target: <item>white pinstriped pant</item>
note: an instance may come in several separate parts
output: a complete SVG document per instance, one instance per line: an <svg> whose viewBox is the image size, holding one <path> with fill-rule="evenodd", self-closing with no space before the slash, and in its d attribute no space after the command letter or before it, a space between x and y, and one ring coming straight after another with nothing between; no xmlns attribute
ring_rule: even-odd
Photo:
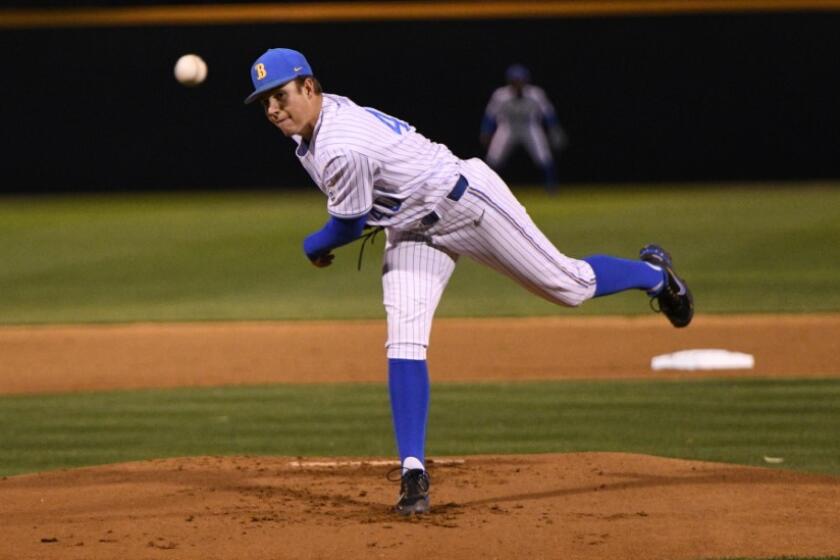
<svg viewBox="0 0 840 560"><path fill-rule="evenodd" d="M387 358L425 359L434 313L459 256L465 255L508 276L530 291L547 300L564 306L577 306L593 296L595 289L595 277L592 268L584 261L570 258L560 253L537 227L500 177L478 158L463 162L460 172L468 179L469 187L458 202L445 198L435 210L441 219L430 227L420 225L410 230L388 229L383 266L383 292L388 324Z"/></svg>

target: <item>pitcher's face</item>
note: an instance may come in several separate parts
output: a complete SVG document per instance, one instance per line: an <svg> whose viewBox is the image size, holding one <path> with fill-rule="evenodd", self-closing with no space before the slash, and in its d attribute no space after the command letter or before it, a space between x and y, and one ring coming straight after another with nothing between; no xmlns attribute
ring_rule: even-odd
<svg viewBox="0 0 840 560"><path fill-rule="evenodd" d="M274 89L261 99L267 119L282 132L285 136L300 135L306 140L310 140L321 109L321 95L315 93L311 79L306 79L302 85L295 81L291 81L278 88Z"/></svg>

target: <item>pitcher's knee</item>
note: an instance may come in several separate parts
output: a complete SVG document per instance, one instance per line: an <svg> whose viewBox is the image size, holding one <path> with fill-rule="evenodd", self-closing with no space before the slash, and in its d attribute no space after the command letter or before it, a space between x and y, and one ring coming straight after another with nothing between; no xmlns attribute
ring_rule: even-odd
<svg viewBox="0 0 840 560"><path fill-rule="evenodd" d="M591 298L594 293L594 286L592 290L578 291L577 290L573 291L554 292L549 299L555 303L568 307L574 308L578 307Z"/></svg>
<svg viewBox="0 0 840 560"><path fill-rule="evenodd" d="M556 304L568 307L578 307L588 300L594 297L596 286L594 273L589 265L583 261L568 259L568 266L562 269L553 271L551 277L542 279L535 286L534 291L546 299ZM577 265L582 262L582 266Z"/></svg>
<svg viewBox="0 0 840 560"><path fill-rule="evenodd" d="M570 307L579 307L585 302L591 299L594 293L594 286L592 291L587 293L582 293L578 292L573 295L573 297L569 298L567 305Z"/></svg>
<svg viewBox="0 0 840 560"><path fill-rule="evenodd" d="M559 297L563 305L570 307L578 307L586 301L594 297L596 289L596 280L594 271L590 265L585 261L571 258L567 260L563 269L563 280L559 287Z"/></svg>

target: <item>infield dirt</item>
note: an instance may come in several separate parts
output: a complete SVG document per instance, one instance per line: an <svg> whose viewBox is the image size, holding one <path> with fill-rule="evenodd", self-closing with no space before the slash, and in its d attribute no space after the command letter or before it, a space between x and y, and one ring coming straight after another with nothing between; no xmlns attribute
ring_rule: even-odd
<svg viewBox="0 0 840 560"><path fill-rule="evenodd" d="M390 512L397 488L383 476L390 467L368 458L203 457L161 460L8 477L0 480L0 558L138 559L179 558L656 558L817 556L840 555L840 478L769 469L611 453L448 458L430 465L434 486L432 514L419 519L399 519ZM0 394L278 382L384 381L382 322L303 323L260 323L0 328ZM769 316L699 317L688 330L671 329L662 318L619 318L443 320L436 322L430 359L434 381L460 380L646 377L660 379L699 374L650 372L652 355L689 348L723 348L755 354L755 370L713 372L703 376L827 377L840 375L840 315Z"/></svg>

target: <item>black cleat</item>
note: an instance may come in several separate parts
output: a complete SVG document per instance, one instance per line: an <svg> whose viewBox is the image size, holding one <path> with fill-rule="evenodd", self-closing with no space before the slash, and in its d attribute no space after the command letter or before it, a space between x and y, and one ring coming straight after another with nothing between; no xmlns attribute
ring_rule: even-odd
<svg viewBox="0 0 840 560"><path fill-rule="evenodd" d="M430 484L430 480L426 471L422 469L411 469L401 476L401 493L400 498L395 507L396 512L404 516L427 513L430 508L429 492Z"/></svg>
<svg viewBox="0 0 840 560"><path fill-rule="evenodd" d="M691 322L694 312L693 297L686 284L674 271L670 254L658 245L651 244L644 247L639 251L641 260L660 267L666 272L667 280L658 294L651 296L658 300L659 307L658 311L663 312L675 327L685 327Z"/></svg>

